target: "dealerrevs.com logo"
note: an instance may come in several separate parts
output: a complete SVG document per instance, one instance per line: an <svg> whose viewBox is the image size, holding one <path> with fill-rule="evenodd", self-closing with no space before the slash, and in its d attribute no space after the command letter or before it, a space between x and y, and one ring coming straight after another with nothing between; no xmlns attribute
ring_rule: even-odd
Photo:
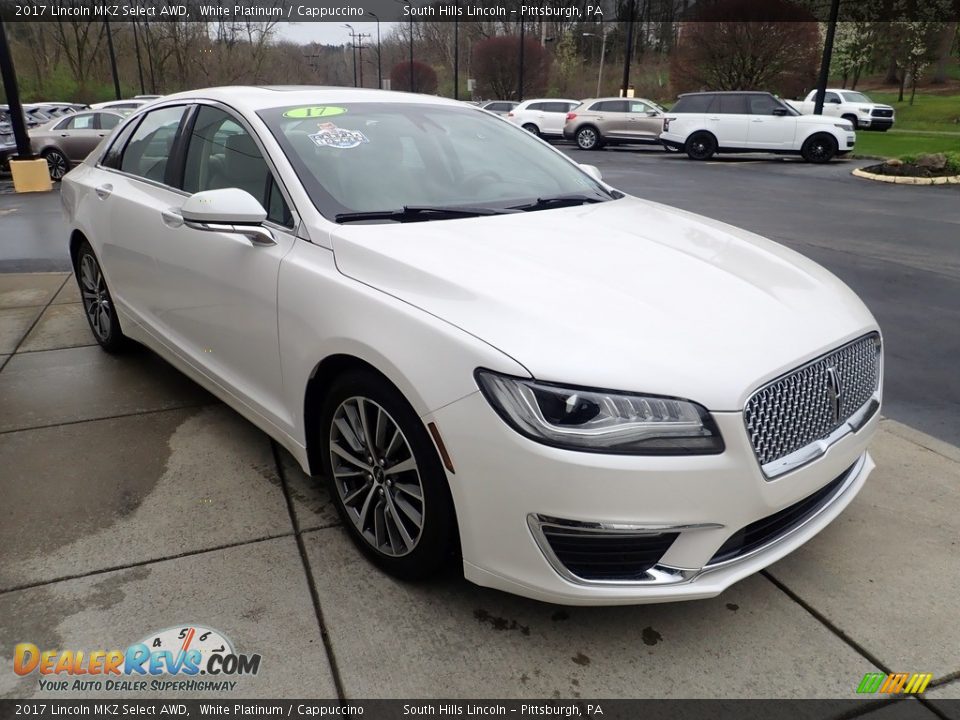
<svg viewBox="0 0 960 720"><path fill-rule="evenodd" d="M231 641L219 631L197 625L185 625L156 632L122 650L79 650L41 649L33 643L19 643L14 650L14 672L20 676L38 675L39 690L48 692L103 691L109 692L156 691L233 691L239 682L234 677L255 675L260 671L261 654L237 654Z"/></svg>

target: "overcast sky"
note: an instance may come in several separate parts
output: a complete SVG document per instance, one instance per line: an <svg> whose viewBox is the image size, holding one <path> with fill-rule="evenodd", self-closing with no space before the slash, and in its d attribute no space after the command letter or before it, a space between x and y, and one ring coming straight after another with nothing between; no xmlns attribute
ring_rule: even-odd
<svg viewBox="0 0 960 720"><path fill-rule="evenodd" d="M349 43L350 39L349 31L342 23L328 22L280 22L276 28L278 38L301 44L315 42L332 45L343 45ZM356 32L369 34L369 38L364 38L364 45L376 45L376 22L350 22ZM395 22L382 22L380 26L381 36L385 39Z"/></svg>

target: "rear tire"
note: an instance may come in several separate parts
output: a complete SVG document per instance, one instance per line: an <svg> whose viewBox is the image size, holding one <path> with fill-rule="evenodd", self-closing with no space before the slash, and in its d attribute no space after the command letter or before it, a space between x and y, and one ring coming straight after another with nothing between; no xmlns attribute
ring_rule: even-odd
<svg viewBox="0 0 960 720"><path fill-rule="evenodd" d="M384 378L369 370L350 370L336 379L322 404L320 427L322 450L323 469L334 504L353 542L367 558L390 575L409 580L426 578L439 572L458 550L458 536L454 508L446 476L434 445L418 416L400 392Z"/></svg>
<svg viewBox="0 0 960 720"><path fill-rule="evenodd" d="M708 160L714 155L717 149L717 142L715 137L709 132L701 131L692 134L687 140L684 148L690 159L703 161Z"/></svg>
<svg viewBox="0 0 960 720"><path fill-rule="evenodd" d="M801 150L801 154L805 161L820 164L829 162L837 153L838 147L836 139L832 136L825 133L817 133L808 138L803 144Z"/></svg>
<svg viewBox="0 0 960 720"><path fill-rule="evenodd" d="M57 182L61 180L70 169L70 164L69 160L60 150L54 149L44 151L43 156L47 163L49 173L52 180Z"/></svg>
<svg viewBox="0 0 960 720"><path fill-rule="evenodd" d="M539 128L535 124L527 123L521 126L525 130L526 130L535 136L539 137L540 133Z"/></svg>
<svg viewBox="0 0 960 720"><path fill-rule="evenodd" d="M84 313L93 334L99 345L107 352L112 354L122 352L130 347L131 341L123 334L114 304L98 261L89 243L85 239L78 248L74 271L80 291Z"/></svg>
<svg viewBox="0 0 960 720"><path fill-rule="evenodd" d="M587 125L579 129L576 134L576 142L579 149L588 151L591 150L598 150L604 144L600 133L595 127Z"/></svg>

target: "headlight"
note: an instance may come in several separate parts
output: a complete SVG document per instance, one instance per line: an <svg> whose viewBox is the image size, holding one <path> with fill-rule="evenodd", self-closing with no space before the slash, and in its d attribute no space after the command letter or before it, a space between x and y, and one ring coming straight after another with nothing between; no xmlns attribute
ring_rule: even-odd
<svg viewBox="0 0 960 720"><path fill-rule="evenodd" d="M870 108L859 108L859 112L869 114L870 112Z"/></svg>
<svg viewBox="0 0 960 720"><path fill-rule="evenodd" d="M705 408L686 400L565 386L502 375L479 368L475 374L479 387L487 400L504 420L519 433L540 443L566 449L602 453L648 455L711 454L723 452L724 445L716 425Z"/></svg>
<svg viewBox="0 0 960 720"><path fill-rule="evenodd" d="M852 124L846 123L848 124L843 124L835 123L834 126L842 130L848 131L852 131L854 129L853 128Z"/></svg>

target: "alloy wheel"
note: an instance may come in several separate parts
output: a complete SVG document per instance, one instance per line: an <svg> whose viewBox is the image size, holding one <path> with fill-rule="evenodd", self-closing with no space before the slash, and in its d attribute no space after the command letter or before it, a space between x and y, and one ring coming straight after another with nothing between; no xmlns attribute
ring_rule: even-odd
<svg viewBox="0 0 960 720"><path fill-rule="evenodd" d="M822 140L815 140L810 147L810 157L816 161L820 161L828 157L829 153L828 143Z"/></svg>
<svg viewBox="0 0 960 720"><path fill-rule="evenodd" d="M597 143L597 134L592 128L583 128L577 135L578 144L580 148L586 150L593 149Z"/></svg>
<svg viewBox="0 0 960 720"><path fill-rule="evenodd" d="M46 160L51 179L56 180L61 180L68 170L68 166L66 158L59 151L52 151L46 154Z"/></svg>
<svg viewBox="0 0 960 720"><path fill-rule="evenodd" d="M421 537L425 512L424 490L418 465L408 440L392 416L380 404L361 396L354 396L343 401L333 414L329 437L330 458L334 484L348 516L365 541L380 553L392 557L405 556L414 550Z"/></svg>
<svg viewBox="0 0 960 720"><path fill-rule="evenodd" d="M105 342L109 340L112 331L111 310L111 300L102 273L96 260L90 253L82 255L80 262L80 288L83 305L92 330L100 341Z"/></svg>

